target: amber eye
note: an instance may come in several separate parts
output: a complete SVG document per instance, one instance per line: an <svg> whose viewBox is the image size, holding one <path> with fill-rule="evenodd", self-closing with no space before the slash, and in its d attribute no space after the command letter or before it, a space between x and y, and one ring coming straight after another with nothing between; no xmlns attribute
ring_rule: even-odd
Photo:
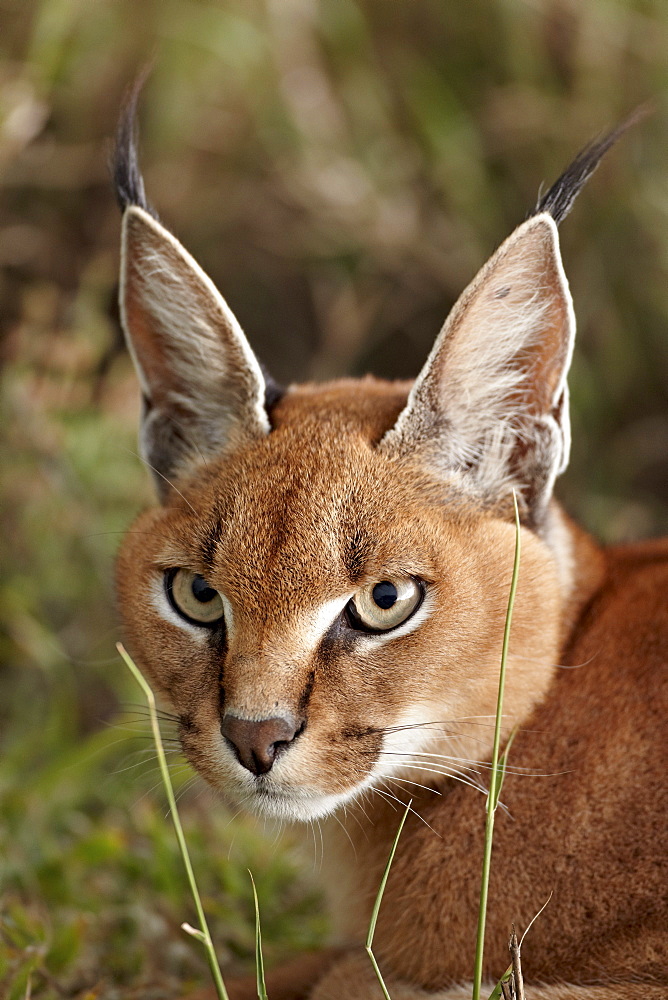
<svg viewBox="0 0 668 1000"><path fill-rule="evenodd" d="M221 595L207 583L203 577L185 569L177 568L168 571L165 576L165 586L169 600L173 608L185 619L196 624L210 626L218 623L224 618L224 610Z"/></svg>
<svg viewBox="0 0 668 1000"><path fill-rule="evenodd" d="M378 632L387 631L396 627L406 621L416 610L420 604L423 596L423 590L419 583L409 577L393 581L385 580L370 584L361 589L349 603L346 609L349 623L355 628L365 631Z"/></svg>

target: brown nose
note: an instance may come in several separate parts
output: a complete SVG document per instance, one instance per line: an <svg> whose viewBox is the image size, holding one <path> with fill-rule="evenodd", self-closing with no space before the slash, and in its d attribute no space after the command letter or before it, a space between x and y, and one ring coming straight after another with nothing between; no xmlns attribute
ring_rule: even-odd
<svg viewBox="0 0 668 1000"><path fill-rule="evenodd" d="M293 741L303 728L303 722L279 717L259 721L245 720L226 713L221 724L221 733L233 748L240 763L253 774L260 775L270 771L278 753Z"/></svg>

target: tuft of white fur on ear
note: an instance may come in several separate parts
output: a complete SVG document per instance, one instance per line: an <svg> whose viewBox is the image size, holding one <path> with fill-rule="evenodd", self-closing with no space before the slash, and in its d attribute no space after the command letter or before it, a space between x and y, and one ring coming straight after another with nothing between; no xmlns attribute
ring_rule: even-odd
<svg viewBox="0 0 668 1000"><path fill-rule="evenodd" d="M269 432L270 426L264 403L265 383L261 368L236 318L208 276L173 235L142 208L131 205L123 215L120 297L121 320L141 385L144 403L140 439L142 456L153 469L159 494L164 499L169 490L168 480L187 474L208 458L235 449Z"/></svg>
<svg viewBox="0 0 668 1000"><path fill-rule="evenodd" d="M492 256L458 300L447 319L397 421L380 442L379 449L391 457L414 458L442 474L459 473L465 486L486 504L506 500L513 487L520 493L528 519L539 522L551 495L555 479L567 466L570 444L570 432L566 378L572 354L575 326L572 302L560 256L556 224L548 214L542 213L521 224Z"/></svg>

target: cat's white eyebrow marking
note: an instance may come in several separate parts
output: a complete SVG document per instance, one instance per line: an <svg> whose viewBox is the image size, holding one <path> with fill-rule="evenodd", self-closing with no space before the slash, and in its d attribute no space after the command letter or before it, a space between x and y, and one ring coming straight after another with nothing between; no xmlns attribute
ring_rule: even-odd
<svg viewBox="0 0 668 1000"><path fill-rule="evenodd" d="M165 590L162 578L153 581L150 591L150 601L156 611L164 620L186 632L198 642L203 643L206 639L206 629L190 623L180 616L171 606Z"/></svg>
<svg viewBox="0 0 668 1000"><path fill-rule="evenodd" d="M345 596L326 601L318 607L305 612L301 618L301 637L305 648L312 649L318 644L336 618L338 617L356 592L351 592ZM359 652L366 652L378 647L378 643L385 643L409 634L420 626L431 615L434 605L433 597L427 593L419 609L404 623L386 633L375 633L371 634L357 631Z"/></svg>
<svg viewBox="0 0 668 1000"><path fill-rule="evenodd" d="M234 634L235 626L233 611L232 606L227 597L223 593L219 591L220 596L223 604L225 627L227 632L228 638L232 638Z"/></svg>
<svg viewBox="0 0 668 1000"><path fill-rule="evenodd" d="M354 591L346 595L325 601L320 605L304 611L300 617L300 637L305 648L312 649L317 645L336 619L340 614L354 595Z"/></svg>

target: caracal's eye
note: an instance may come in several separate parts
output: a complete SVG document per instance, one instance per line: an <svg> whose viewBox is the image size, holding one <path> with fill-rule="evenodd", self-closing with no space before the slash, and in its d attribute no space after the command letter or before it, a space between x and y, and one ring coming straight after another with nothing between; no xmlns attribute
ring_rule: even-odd
<svg viewBox="0 0 668 1000"><path fill-rule="evenodd" d="M165 577L165 584L168 597L173 608L185 619L196 624L210 626L218 623L224 618L224 611L222 598L220 594L208 584L202 576L181 568L168 570Z"/></svg>
<svg viewBox="0 0 668 1000"><path fill-rule="evenodd" d="M349 622L353 627L364 631L379 632L390 630L405 622L415 611L421 602L423 595L423 591L420 585L409 576L395 581L384 580L364 586L347 605L347 613Z"/></svg>

